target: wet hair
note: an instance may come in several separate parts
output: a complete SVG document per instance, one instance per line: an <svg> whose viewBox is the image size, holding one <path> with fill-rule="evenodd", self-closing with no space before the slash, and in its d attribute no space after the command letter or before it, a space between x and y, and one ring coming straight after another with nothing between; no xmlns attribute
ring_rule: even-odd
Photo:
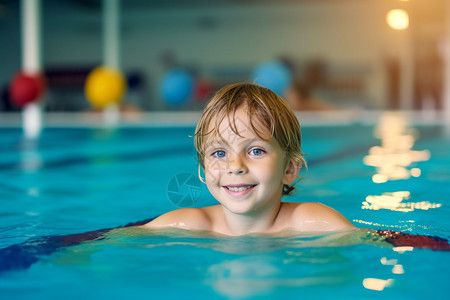
<svg viewBox="0 0 450 300"><path fill-rule="evenodd" d="M300 125L295 115L286 102L274 92L268 89L255 84L245 83L239 83L226 86L218 91L206 106L197 125L194 136L194 144L197 152L200 165L204 170L204 160L206 147L211 137L221 136L219 129L222 121L227 118L230 128L236 135L240 136L237 128L235 115L237 110L243 105L246 105L251 127L254 132L263 140L267 140L267 133L261 132L257 128L256 124L261 124L270 131L270 136L276 140L286 155L287 163L291 160L298 162L301 166L305 164L301 148L301 132ZM290 186L284 184L283 191L283 195L289 195L295 188L295 182Z"/></svg>

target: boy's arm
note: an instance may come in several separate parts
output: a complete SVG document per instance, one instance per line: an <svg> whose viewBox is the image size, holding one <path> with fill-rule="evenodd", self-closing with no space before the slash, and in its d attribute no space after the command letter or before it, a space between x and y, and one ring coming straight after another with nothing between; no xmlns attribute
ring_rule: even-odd
<svg viewBox="0 0 450 300"><path fill-rule="evenodd" d="M141 227L148 228L179 228L191 230L210 230L210 223L209 219L207 215L202 209L196 208L182 208L164 214L158 217L146 224Z"/></svg>
<svg viewBox="0 0 450 300"><path fill-rule="evenodd" d="M355 229L356 227L342 215L335 210L325 205L318 203L300 203L295 209L292 215L292 224L295 229L303 231L339 231L349 229Z"/></svg>

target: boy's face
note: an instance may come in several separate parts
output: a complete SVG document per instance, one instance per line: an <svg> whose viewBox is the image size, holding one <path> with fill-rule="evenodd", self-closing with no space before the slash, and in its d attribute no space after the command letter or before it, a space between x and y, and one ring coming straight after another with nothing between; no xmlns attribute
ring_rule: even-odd
<svg viewBox="0 0 450 300"><path fill-rule="evenodd" d="M288 162L285 154L275 139L271 137L270 131L261 124L256 123L256 128L264 139L260 138L252 129L247 113L247 106L241 106L236 112L235 121L239 136L233 132L227 118L223 120L218 129L222 138L216 136L208 140L204 158L206 183L212 195L228 210L233 213L250 215L278 204L281 200L283 185L290 184L297 178L298 170L293 162Z"/></svg>

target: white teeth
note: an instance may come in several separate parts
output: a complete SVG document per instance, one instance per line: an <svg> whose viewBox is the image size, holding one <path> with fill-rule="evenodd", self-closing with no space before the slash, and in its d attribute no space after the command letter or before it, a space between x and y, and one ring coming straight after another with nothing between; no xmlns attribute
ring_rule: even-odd
<svg viewBox="0 0 450 300"><path fill-rule="evenodd" d="M240 187L227 187L230 191L239 192L246 190L252 187L253 186L242 186Z"/></svg>

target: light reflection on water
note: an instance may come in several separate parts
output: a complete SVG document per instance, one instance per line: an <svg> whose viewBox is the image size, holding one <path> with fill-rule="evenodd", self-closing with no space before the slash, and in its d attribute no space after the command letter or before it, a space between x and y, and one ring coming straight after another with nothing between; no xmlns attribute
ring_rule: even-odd
<svg viewBox="0 0 450 300"><path fill-rule="evenodd" d="M376 167L376 173L372 177L372 181L379 184L394 180L406 180L412 177L420 177L422 172L420 168L416 166L412 167L415 163L430 160L430 152L427 150L412 150L419 135L417 130L409 126L407 120L399 113L389 112L382 115L379 123L374 132L374 136L381 139L381 146L375 146L369 149L369 154L362 159L365 165ZM427 201L415 202L404 202L412 197L410 191L397 191L395 192L386 192L381 195L368 195L362 205L362 209L366 209L375 210L384 209L401 212L410 212L416 210L427 210L441 207L442 203L431 203Z"/></svg>
<svg viewBox="0 0 450 300"><path fill-rule="evenodd" d="M418 138L419 134L417 130L409 126L405 118L399 113L390 112L382 115L379 123L374 132L374 137L381 139L380 146L371 147L368 154L364 157L363 161L365 165L375 167L376 172L372 177L372 181L376 184L382 184L390 181L403 180L407 180L413 177L420 177L423 171L417 166L417 162L429 161L431 155L429 150L412 150L415 142ZM439 208L443 205L440 203L431 203L427 201L415 202L407 201L413 198L410 191L401 190L393 192L385 192L380 195L368 195L362 203L362 209L373 210L378 210L382 209L406 213L416 210L426 210ZM380 259L381 265L392 267L392 277L386 279L369 277L364 279L362 283L363 287L370 290L381 291L395 284L395 276L405 274L405 269L398 259L389 259L384 256ZM415 247L409 246L394 247L393 251L402 254L408 251L413 251ZM381 224L365 221L358 221L363 224L382 226ZM405 222L415 223L415 220L409 220ZM399 227L397 225L391 226L392 227Z"/></svg>
<svg viewBox="0 0 450 300"><path fill-rule="evenodd" d="M406 191L397 191L399 192L388 193L384 193L381 195L371 195L367 196L365 201L363 202L362 209L368 209L373 210L386 209L394 211L407 212L413 211L418 209L421 210L428 210L434 208L438 208L443 205L439 203L430 203L429 201L413 202L402 202L410 198L410 192Z"/></svg>
<svg viewBox="0 0 450 300"><path fill-rule="evenodd" d="M410 127L403 116L397 113L390 112L385 114L381 117L379 125L375 129L374 135L381 140L381 146L375 146L370 149L368 155L364 157L364 164L371 166L376 167L376 173L372 178L373 182L378 183L383 183L392 180L408 179L412 176L417 177L421 175L421 171L418 167L413 168L409 168L414 162L426 161L430 159L430 152L426 150L417 151L412 149L415 141L418 137L418 133L416 129Z"/></svg>

